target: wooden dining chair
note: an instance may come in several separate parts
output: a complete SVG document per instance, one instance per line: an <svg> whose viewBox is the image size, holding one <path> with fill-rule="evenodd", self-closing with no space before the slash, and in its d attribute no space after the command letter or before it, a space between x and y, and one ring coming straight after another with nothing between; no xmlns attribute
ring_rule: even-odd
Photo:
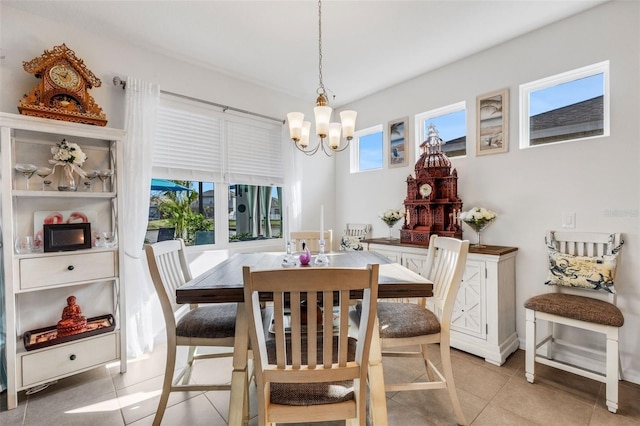
<svg viewBox="0 0 640 426"><path fill-rule="evenodd" d="M433 297L429 298L428 305L425 298L417 299L417 303L405 302L382 302L378 304L377 312L379 324L380 343L383 357L419 357L423 358L428 380L420 382L400 383L385 383L385 392L438 389L447 388L458 424L465 425L466 421L462 411L455 387L450 354L450 327L453 308L464 270L469 247L469 241L431 235L424 274L433 282ZM436 368L429 358L428 344L439 343L442 372ZM391 351L390 348L419 345L420 351Z"/></svg>
<svg viewBox="0 0 640 426"><path fill-rule="evenodd" d="M302 251L302 242L305 242L310 252L318 252L319 250L320 231L295 231L290 233L290 240L294 245L294 251ZM324 231L325 247L325 253L332 252L332 238L333 234L332 230Z"/></svg>
<svg viewBox="0 0 640 426"><path fill-rule="evenodd" d="M363 268L339 268L319 267L254 271L248 266L243 267L245 301L255 364L255 375L258 392L258 425L295 422L303 423L346 419L349 424L366 425L366 381L378 290L378 264L373 264ZM362 318L359 328L349 326L350 291L362 291ZM260 303L261 297L273 298L273 323L265 324ZM285 309L285 300L290 300L290 310Z"/></svg>
<svg viewBox="0 0 640 426"><path fill-rule="evenodd" d="M229 357L233 355L232 350L221 351L214 353L197 353L198 346L233 348L234 342L237 303L204 305L180 305L175 302L175 291L191 279L191 273L185 256L183 239L175 239L144 246L145 248L150 274L162 308L166 326L167 352L163 385L159 405L152 424L159 425L164 415L170 392L187 391L231 390L229 383L213 384L190 384L192 371L196 360L211 358ZM187 364L173 379L176 368L176 353L179 346L188 346ZM248 396L244 396L246 400L245 408L248 416Z"/></svg>
<svg viewBox="0 0 640 426"><path fill-rule="evenodd" d="M618 382L620 378L619 353L619 329L624 323L624 316L616 304L616 294L614 285L618 251L623 243L619 233L549 231L546 237L548 248L548 272L545 284L550 285L550 292L531 297L525 301L526 339L525 376L531 384L535 379L535 364L539 363L598 381L606 385L606 404L609 411L615 413L618 408ZM585 335L600 336L589 340L589 348L572 338L566 332L567 328L579 329ZM574 355L573 359L562 358L560 348L568 349ZM538 338L536 330L540 321L545 324L543 338ZM575 362L575 355L581 355L589 360L586 366ZM601 347L596 347L599 339Z"/></svg>

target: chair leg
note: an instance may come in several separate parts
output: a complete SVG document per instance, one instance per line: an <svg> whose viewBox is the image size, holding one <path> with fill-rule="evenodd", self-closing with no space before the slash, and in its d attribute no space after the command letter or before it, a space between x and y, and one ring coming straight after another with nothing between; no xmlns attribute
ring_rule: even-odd
<svg viewBox="0 0 640 426"><path fill-rule="evenodd" d="M459 425L467 425L466 420L463 413L455 387L450 352L450 348L448 344L443 344L441 341L440 345L441 351L441 359L443 371L446 381L447 387L456 417Z"/></svg>
<svg viewBox="0 0 640 426"><path fill-rule="evenodd" d="M618 336L618 328L613 327L607 332L606 355L606 404L610 412L616 413L618 408L618 381L619 359Z"/></svg>
<svg viewBox="0 0 640 426"><path fill-rule="evenodd" d="M160 426L168 401L171 390L175 368L176 354L176 346L169 341L167 345L166 363L162 391L156 413L153 422L153 426Z"/></svg>
<svg viewBox="0 0 640 426"><path fill-rule="evenodd" d="M428 345L426 344L422 344L420 345L424 363L429 381L434 383L435 379L434 373L433 371L430 367L428 362L429 358L428 349Z"/></svg>
<svg viewBox="0 0 640 426"><path fill-rule="evenodd" d="M534 383L535 375L535 365L536 343L536 326L535 311L526 308L526 318L525 341L525 347L526 351L525 360L525 375L528 382Z"/></svg>
<svg viewBox="0 0 640 426"><path fill-rule="evenodd" d="M190 380L191 373L193 369L194 358L196 353L197 347L195 346L189 346L187 360L187 365L185 371L185 373L182 379L182 384L185 385L189 384Z"/></svg>

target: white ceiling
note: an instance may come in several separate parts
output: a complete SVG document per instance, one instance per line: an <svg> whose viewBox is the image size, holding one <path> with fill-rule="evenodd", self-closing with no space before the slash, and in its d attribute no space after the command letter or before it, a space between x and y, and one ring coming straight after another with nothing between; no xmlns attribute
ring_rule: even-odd
<svg viewBox="0 0 640 426"><path fill-rule="evenodd" d="M222 72L311 101L315 100L318 83L318 6L316 1L305 0L291 1L148 1L27 1L1 0L3 4L56 20L62 25L79 25L92 32ZM325 86L336 97L331 102L334 107L345 104L592 7L609 0L529 0L365 1L325 0L322 4L323 79ZM73 43L70 39L67 43L72 49Z"/></svg>

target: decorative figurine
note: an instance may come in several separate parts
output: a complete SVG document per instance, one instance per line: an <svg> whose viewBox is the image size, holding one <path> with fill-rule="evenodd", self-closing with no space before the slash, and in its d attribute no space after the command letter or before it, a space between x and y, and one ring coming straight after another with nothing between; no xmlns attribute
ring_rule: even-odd
<svg viewBox="0 0 640 426"><path fill-rule="evenodd" d="M82 312L80 306L76 304L76 296L69 296L67 299L67 306L63 309L62 318L57 324L57 337L67 336L83 332L87 325L87 320L85 316L82 316Z"/></svg>
<svg viewBox="0 0 640 426"><path fill-rule="evenodd" d="M307 265L309 264L311 259L311 255L308 249L305 242L302 242L302 248L304 252L304 253L299 256L299 260L301 265Z"/></svg>

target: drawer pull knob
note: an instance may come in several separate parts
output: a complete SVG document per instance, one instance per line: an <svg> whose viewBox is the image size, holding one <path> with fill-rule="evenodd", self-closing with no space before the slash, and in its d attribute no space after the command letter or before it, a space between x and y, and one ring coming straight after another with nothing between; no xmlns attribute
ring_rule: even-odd
<svg viewBox="0 0 640 426"><path fill-rule="evenodd" d="M73 271L74 270L74 266L72 265L70 265L66 268L70 271Z"/></svg>
<svg viewBox="0 0 640 426"><path fill-rule="evenodd" d="M76 355L75 354L72 354L72 356L71 354L69 358L72 362L73 361L76 359Z"/></svg>

